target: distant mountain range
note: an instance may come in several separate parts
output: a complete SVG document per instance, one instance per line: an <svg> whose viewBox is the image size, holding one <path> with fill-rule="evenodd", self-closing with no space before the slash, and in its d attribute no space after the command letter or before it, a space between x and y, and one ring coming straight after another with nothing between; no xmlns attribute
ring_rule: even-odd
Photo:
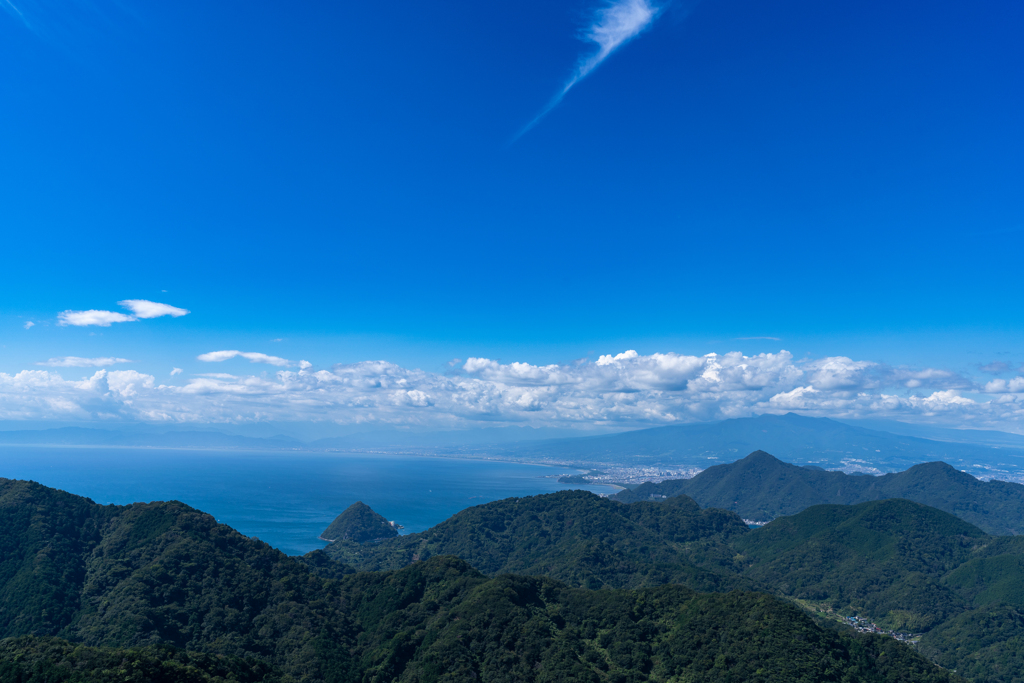
<svg viewBox="0 0 1024 683"><path fill-rule="evenodd" d="M170 430L162 433L153 428L114 430L68 427L55 429L0 431L0 445L43 445L258 450L360 451L377 450L456 456L488 456L513 460L599 466L707 468L720 463L731 462L759 449L790 462L816 465L822 468L875 473L903 470L917 463L941 460L985 478L1024 481L1024 437L1007 433L964 430L949 430L896 423L885 423L895 430L933 434L936 439L895 433L822 418L805 417L790 413L638 430L613 434L564 438L537 438L552 432L515 427L430 433L397 431L354 434L304 441L284 434L256 437L205 430Z"/></svg>
<svg viewBox="0 0 1024 683"><path fill-rule="evenodd" d="M767 451L789 462L816 464L824 468L872 471L900 470L921 462L940 460L953 464L968 463L1004 472L1024 467L1024 449L935 440L895 434L851 425L825 418L811 418L789 413L647 429L603 436L539 441L500 451L520 457L548 458L585 464L611 462L640 466L680 466L704 468L722 462L730 462L757 450Z"/></svg>
<svg viewBox="0 0 1024 683"><path fill-rule="evenodd" d="M766 521L785 515L793 515L815 504L852 504L891 498L903 498L931 506L957 516L992 534L1003 535L1024 535L1024 485L999 481L983 482L942 462L918 464L905 471L878 476L851 475L783 462L764 451L757 451L736 462L711 467L691 479L666 480L660 483L645 483L635 489L623 491L613 497L620 502L666 499L681 495L689 496L702 506L730 510L749 520Z"/></svg>
<svg viewBox="0 0 1024 683"><path fill-rule="evenodd" d="M1024 435L991 430L963 429L942 428L930 425L919 425L890 420L861 419L857 420L842 419L837 421L854 426L901 435L918 437L932 440L1016 448L1024 448Z"/></svg>

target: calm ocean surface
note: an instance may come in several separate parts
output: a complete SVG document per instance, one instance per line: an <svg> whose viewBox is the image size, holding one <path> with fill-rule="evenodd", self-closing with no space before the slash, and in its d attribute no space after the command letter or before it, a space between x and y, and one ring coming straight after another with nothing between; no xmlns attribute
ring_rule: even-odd
<svg viewBox="0 0 1024 683"><path fill-rule="evenodd" d="M31 480L90 498L98 503L126 504L139 501L178 500L208 513L246 535L255 536L289 554L300 554L325 546L317 537L343 509L360 499L382 515L405 526L403 534L425 530L464 508L507 497L540 494L568 488L584 488L599 493L614 493L613 487L561 485L555 479L570 469L501 462L374 454L353 455L130 449L17 447L0 447L0 477Z"/></svg>

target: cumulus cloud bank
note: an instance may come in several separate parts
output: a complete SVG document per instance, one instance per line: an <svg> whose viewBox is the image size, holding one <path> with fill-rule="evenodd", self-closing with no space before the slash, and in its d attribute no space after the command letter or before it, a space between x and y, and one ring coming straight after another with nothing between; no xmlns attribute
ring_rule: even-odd
<svg viewBox="0 0 1024 683"><path fill-rule="evenodd" d="M263 354L223 351L199 356L213 362L239 357L258 363L269 362L283 368L270 375L216 373L194 376L181 385L158 384L153 376L131 371L100 370L89 377L71 381L52 371L32 370L0 375L0 419L127 419L164 422L221 422L293 420L420 425L441 428L500 423L546 426L599 425L652 426L794 411L809 415L835 417L881 417L951 424L1021 429L1024 424L1024 377L980 386L954 373L936 369L895 367L843 357L796 360L786 351L747 356L737 352L699 356L671 353L640 354L630 350L601 356L597 361L544 365L471 357L444 374L409 369L384 361L368 361L322 369Z"/></svg>
<svg viewBox="0 0 1024 683"><path fill-rule="evenodd" d="M559 104L572 87L582 80L618 48L639 34L651 25L659 12L659 7L648 0L615 0L596 11L592 24L582 33L583 40L597 45L597 51L581 57L573 73L562 88L541 112L520 131L517 138L526 133Z"/></svg>
<svg viewBox="0 0 1024 683"><path fill-rule="evenodd" d="M92 309L83 311L66 310L58 314L58 324L64 326L97 326L108 327L113 323L128 322L165 316L180 317L191 313L187 309L179 308L166 304L143 300L134 299L119 301L119 305L132 311L131 315L118 312Z"/></svg>

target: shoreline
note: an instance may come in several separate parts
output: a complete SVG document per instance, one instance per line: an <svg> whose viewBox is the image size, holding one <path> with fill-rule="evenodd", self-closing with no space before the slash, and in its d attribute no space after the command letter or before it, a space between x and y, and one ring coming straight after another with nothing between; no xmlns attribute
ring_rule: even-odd
<svg viewBox="0 0 1024 683"><path fill-rule="evenodd" d="M136 445L56 444L0 444L0 452L5 448L43 448L98 449L204 452L227 454L281 455L290 454L298 454L318 456L375 455L414 457L499 462L546 467L564 467L572 469L586 469L567 462L537 462L497 456L487 456L464 454L432 453L370 449L359 450L321 449L305 449L301 448L272 450L258 449Z"/></svg>

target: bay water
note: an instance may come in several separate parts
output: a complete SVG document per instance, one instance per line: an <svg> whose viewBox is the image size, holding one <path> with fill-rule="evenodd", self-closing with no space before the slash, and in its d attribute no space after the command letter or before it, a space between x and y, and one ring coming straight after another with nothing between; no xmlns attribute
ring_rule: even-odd
<svg viewBox="0 0 1024 683"><path fill-rule="evenodd" d="M66 447L0 447L0 477L31 480L89 498L103 505L176 499L205 512L248 536L254 536L293 556L326 546L317 536L347 507L358 500L405 527L402 533L420 532L471 506L513 496L534 495L569 488L582 488L601 494L614 493L615 487L599 485L567 485L556 482L559 475L579 473L569 468L494 461L383 454L331 454Z"/></svg>

